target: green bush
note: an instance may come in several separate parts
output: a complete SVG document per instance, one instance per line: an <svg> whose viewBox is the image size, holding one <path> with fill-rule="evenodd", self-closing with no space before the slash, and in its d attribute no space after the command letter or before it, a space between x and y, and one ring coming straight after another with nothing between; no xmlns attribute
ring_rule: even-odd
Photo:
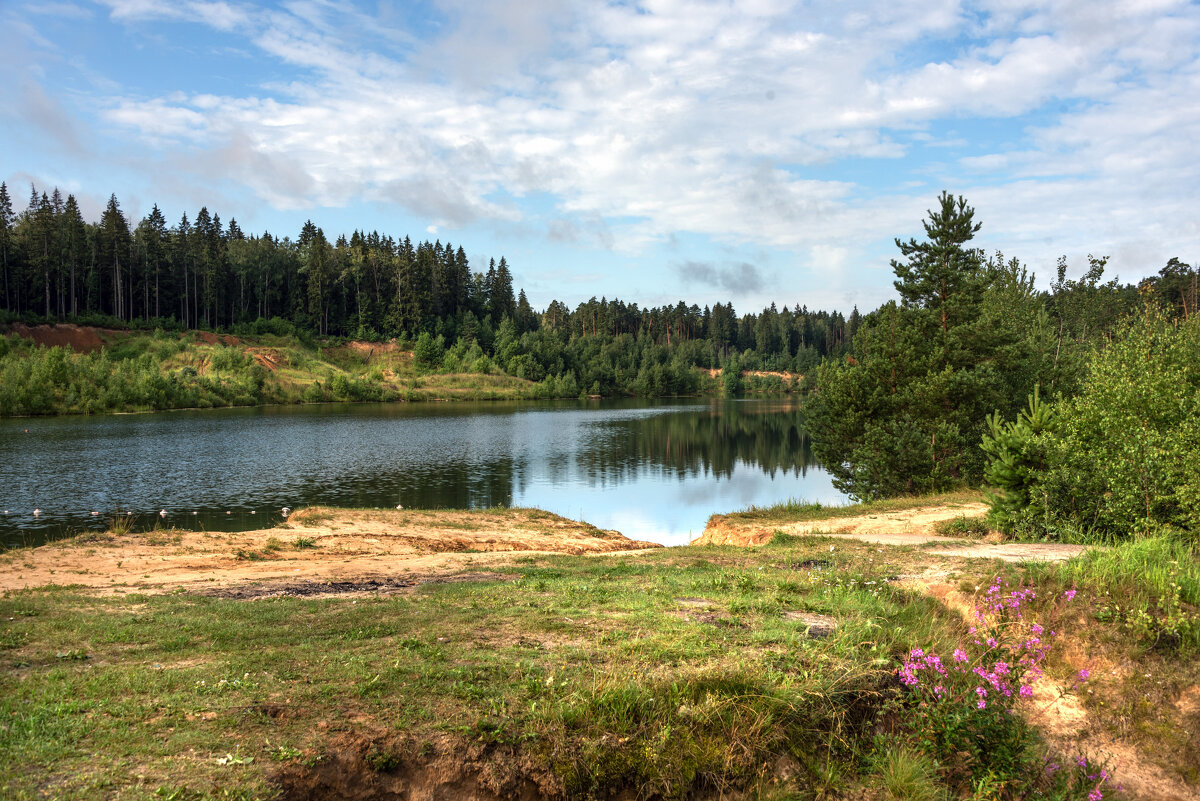
<svg viewBox="0 0 1200 801"><path fill-rule="evenodd" d="M1112 343L1092 356L1080 394L1044 410L1036 396L1014 424L992 418L982 444L989 457L986 474L991 489L994 518L999 526L1012 533L1088 541L1116 541L1132 535L1168 529L1182 532L1194 540L1200 532L1200 404L1200 317L1174 322L1155 308L1148 308L1119 325Z"/></svg>

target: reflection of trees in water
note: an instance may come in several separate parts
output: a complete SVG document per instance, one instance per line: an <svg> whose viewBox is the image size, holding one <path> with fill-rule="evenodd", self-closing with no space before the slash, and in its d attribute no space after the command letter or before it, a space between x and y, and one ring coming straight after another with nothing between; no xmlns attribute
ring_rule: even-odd
<svg viewBox="0 0 1200 801"><path fill-rule="evenodd" d="M450 461L435 464L433 469L405 475L399 482L399 501L412 508L446 508L450 509L485 508L499 505L511 506L513 498L515 473L521 472L522 468L513 458L501 458L489 462L484 468L470 462Z"/></svg>
<svg viewBox="0 0 1200 801"><path fill-rule="evenodd" d="M706 409L658 415L603 424L578 455L578 465L591 479L601 482L635 477L638 470L648 466L665 469L682 477L704 473L728 478L738 461L757 466L773 477L779 471L805 475L809 467L816 466L801 413L794 404L765 404L716 403Z"/></svg>

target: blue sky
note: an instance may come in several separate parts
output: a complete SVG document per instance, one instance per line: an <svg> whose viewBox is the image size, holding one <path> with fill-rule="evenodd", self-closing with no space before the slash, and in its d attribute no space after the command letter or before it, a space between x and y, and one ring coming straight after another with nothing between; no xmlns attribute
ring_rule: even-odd
<svg viewBox="0 0 1200 801"><path fill-rule="evenodd" d="M733 301L740 312L771 303L864 311L891 297L893 238L921 235L920 222L942 189L966 196L983 225L977 244L1026 262L1045 285L1060 254L1080 273L1089 253L1110 256L1109 273L1129 282L1155 272L1171 257L1200 261L1200 4L1182 2L863 0L856 2L596 2L449 0L361 3L315 0L260 5L223 1L0 2L0 175L22 209L31 183L75 193L93 220L111 192L136 221L156 202L172 222L205 206L251 231L293 236L310 217L331 236L358 228L462 244L476 267L504 254L535 307L608 295L645 304Z"/></svg>

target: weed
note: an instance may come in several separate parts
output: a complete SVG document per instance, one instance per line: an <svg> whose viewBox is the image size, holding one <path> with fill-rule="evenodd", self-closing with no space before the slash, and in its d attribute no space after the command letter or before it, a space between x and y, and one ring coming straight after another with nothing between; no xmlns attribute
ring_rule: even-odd
<svg viewBox="0 0 1200 801"><path fill-rule="evenodd" d="M299 758L303 755L299 749L282 744L269 751L271 758L277 761L286 761Z"/></svg>
<svg viewBox="0 0 1200 801"><path fill-rule="evenodd" d="M111 536L123 536L132 532L134 527L134 523L132 515L117 512L109 518L106 531L105 533Z"/></svg>
<svg viewBox="0 0 1200 801"><path fill-rule="evenodd" d="M315 539L308 537L297 537L292 543L292 547L296 550L313 549L318 547Z"/></svg>

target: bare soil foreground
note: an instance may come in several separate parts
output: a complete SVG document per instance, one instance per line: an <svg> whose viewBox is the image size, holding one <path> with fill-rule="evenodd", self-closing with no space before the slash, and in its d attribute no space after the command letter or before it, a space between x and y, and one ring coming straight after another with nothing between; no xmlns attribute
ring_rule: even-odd
<svg viewBox="0 0 1200 801"><path fill-rule="evenodd" d="M480 511L350 510L313 507L295 512L287 522L275 528L237 533L188 531L171 529L122 534L88 534L69 540L0 555L0 591L52 585L79 585L104 590L164 592L182 588L190 591L255 584L240 597L278 593L314 595L314 587L327 586L327 594L344 594L357 584L360 592L380 592L421 583L414 576L429 577L507 561L505 555L539 553L589 554L659 548L657 544L631 540L617 533L532 508Z"/></svg>

